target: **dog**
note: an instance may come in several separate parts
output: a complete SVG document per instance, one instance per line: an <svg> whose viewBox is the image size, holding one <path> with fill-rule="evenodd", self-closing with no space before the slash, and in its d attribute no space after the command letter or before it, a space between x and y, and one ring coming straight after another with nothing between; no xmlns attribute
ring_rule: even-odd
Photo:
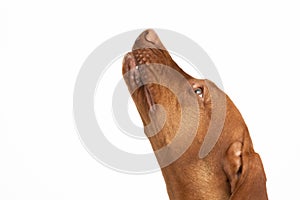
<svg viewBox="0 0 300 200"><path fill-rule="evenodd" d="M134 43L132 50L124 56L122 69L123 77L134 101L143 123L145 133L148 137L161 169L166 185L170 200L267 200L266 177L260 156L254 150L248 129L240 113L230 98L211 81L194 78L182 70L174 61L154 30L148 29L141 33Z"/></svg>

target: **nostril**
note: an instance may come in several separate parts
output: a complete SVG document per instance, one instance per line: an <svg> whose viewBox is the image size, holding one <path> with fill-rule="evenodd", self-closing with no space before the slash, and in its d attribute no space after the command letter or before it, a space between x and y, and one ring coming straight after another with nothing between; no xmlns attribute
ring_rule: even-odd
<svg viewBox="0 0 300 200"><path fill-rule="evenodd" d="M158 37L155 32L151 29L147 30L147 31L145 35L145 40L151 43L155 44L155 43L158 39Z"/></svg>
<svg viewBox="0 0 300 200"><path fill-rule="evenodd" d="M148 48L152 48L165 50L165 48L161 42L158 36L154 30L152 29L147 29L139 35L133 46L132 50L144 49Z"/></svg>

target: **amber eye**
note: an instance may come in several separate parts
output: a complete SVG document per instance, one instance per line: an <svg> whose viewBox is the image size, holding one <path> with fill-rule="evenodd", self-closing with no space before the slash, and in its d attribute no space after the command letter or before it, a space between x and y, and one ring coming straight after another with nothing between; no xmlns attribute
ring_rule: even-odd
<svg viewBox="0 0 300 200"><path fill-rule="evenodd" d="M198 96L203 97L203 89L201 88L196 88L194 91Z"/></svg>

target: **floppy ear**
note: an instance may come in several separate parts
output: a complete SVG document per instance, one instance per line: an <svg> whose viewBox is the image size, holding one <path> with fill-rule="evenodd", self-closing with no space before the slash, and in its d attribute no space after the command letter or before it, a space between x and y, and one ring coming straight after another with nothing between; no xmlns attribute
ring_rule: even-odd
<svg viewBox="0 0 300 200"><path fill-rule="evenodd" d="M231 193L230 200L267 200L266 182L266 178L261 159L259 155L253 150L251 141L242 142L236 141L230 145L226 153L224 161L224 170L228 178L230 185L231 189Z"/></svg>

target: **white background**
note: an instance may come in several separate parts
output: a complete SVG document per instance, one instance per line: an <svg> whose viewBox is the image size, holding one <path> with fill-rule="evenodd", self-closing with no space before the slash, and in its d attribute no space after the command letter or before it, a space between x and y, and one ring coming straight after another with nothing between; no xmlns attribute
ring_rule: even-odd
<svg viewBox="0 0 300 200"><path fill-rule="evenodd" d="M300 41L300 7L297 1L199 1L195 3L187 1L181 4L171 2L154 0L145 2L129 0L125 1L108 1L104 3L97 1L86 1L82 4L75 1L50 1L46 3L39 1L1 1L0 8L0 199L10 200L17 199L43 200L64 199L168 199L161 173L142 175L131 175L115 172L103 166L90 156L82 145L76 132L72 110L72 96L76 77L84 60L97 46L114 35L137 28L161 28L173 30L187 36L204 48L216 65L224 83L225 89L242 113L249 128L255 147L262 157L268 180L267 185L270 199L300 199L299 191L300 169L299 158L300 148L299 107L300 97L299 93Z"/></svg>

